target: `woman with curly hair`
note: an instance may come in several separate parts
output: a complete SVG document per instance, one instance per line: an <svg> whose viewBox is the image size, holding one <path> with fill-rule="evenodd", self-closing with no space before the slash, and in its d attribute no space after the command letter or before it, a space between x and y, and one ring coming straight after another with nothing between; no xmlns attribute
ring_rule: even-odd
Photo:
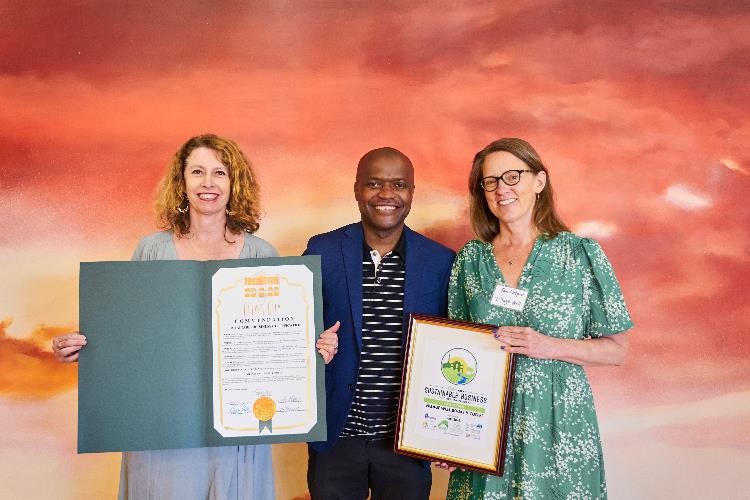
<svg viewBox="0 0 750 500"><path fill-rule="evenodd" d="M278 253L272 245L253 234L260 227L259 185L249 161L233 141L216 135L206 134L191 138L175 153L159 186L155 204L162 231L143 237L135 251L131 260L217 260L241 258L276 257ZM121 468L119 499L157 498L162 499L234 499L271 500L275 497L270 445L247 445L183 449L124 452ZM75 362L86 343L85 335L70 333L53 339L53 351L60 362ZM336 330L329 329L321 335L317 347L327 364L332 358L337 344Z"/></svg>

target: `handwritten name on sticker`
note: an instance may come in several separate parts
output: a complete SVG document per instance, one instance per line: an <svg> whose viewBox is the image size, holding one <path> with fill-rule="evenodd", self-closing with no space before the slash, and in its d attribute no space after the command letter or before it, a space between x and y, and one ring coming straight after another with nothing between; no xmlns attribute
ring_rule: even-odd
<svg viewBox="0 0 750 500"><path fill-rule="evenodd" d="M492 304L498 306L518 311L522 311L526 302L528 291L506 286L502 284L498 284L495 289L491 301Z"/></svg>

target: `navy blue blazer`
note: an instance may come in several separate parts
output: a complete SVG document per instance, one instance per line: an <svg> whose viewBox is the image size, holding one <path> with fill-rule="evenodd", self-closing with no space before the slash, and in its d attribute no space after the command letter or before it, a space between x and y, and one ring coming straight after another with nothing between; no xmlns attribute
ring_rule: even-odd
<svg viewBox="0 0 750 500"><path fill-rule="evenodd" d="M311 238L303 255L320 255L322 263L323 311L325 328L332 326L337 320L342 323L338 331L339 346L337 354L325 368L326 379L327 441L309 443L312 449L322 452L329 450L339 438L352 404L359 366L362 343L362 262L364 235L361 223L355 223ZM447 311L447 290L450 273L455 254L452 250L405 227L405 251L404 320L407 321L410 313L419 313L444 316Z"/></svg>

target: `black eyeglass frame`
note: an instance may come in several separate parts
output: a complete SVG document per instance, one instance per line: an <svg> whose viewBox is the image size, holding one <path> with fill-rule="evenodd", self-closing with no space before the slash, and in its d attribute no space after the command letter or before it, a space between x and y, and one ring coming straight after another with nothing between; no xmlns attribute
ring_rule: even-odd
<svg viewBox="0 0 750 500"><path fill-rule="evenodd" d="M521 179L521 174L525 172L534 172L530 169L518 170L512 169L504 172L499 176L487 176L482 178L479 183L482 188L487 192L492 192L496 191L499 186L501 181L508 186L513 186L519 183ZM514 183L508 182L505 178L506 174L511 173L518 173L518 179ZM494 180L497 183L493 189L488 189L485 185L485 181L490 179Z"/></svg>

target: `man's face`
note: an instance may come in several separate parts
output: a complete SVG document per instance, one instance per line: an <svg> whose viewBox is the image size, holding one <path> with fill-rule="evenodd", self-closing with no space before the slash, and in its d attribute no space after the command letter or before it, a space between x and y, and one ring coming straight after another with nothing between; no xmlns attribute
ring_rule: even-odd
<svg viewBox="0 0 750 500"><path fill-rule="evenodd" d="M368 229L387 234L393 231L400 231L410 210L414 188L414 170L399 157L389 155L374 159L361 167L358 172L358 176L354 186L355 198L358 202L363 225Z"/></svg>

